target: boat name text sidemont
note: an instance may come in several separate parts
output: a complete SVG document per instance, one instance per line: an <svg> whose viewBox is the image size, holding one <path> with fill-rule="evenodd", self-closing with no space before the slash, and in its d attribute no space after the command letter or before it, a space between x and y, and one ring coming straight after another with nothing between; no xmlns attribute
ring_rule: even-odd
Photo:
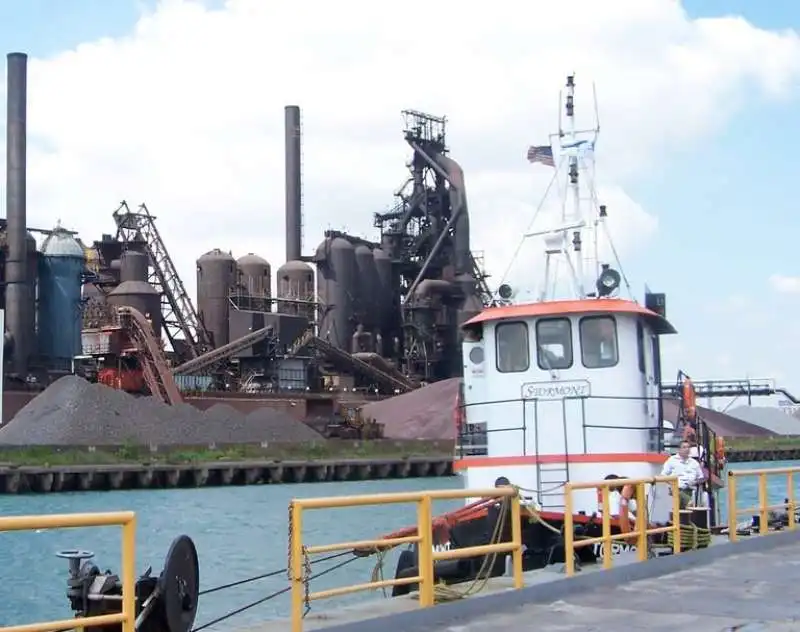
<svg viewBox="0 0 800 632"><path fill-rule="evenodd" d="M591 396L591 383L587 380L571 380L569 381L547 382L531 382L522 384L521 389L521 395L524 400L534 399L543 400L553 400L557 399L587 397Z"/></svg>

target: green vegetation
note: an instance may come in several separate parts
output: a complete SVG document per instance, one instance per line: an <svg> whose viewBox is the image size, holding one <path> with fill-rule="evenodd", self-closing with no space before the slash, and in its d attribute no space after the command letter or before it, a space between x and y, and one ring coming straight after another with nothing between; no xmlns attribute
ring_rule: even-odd
<svg viewBox="0 0 800 632"><path fill-rule="evenodd" d="M736 451L764 451L787 450L800 450L800 436L769 436L767 437L734 437L725 439L726 449Z"/></svg>
<svg viewBox="0 0 800 632"><path fill-rule="evenodd" d="M62 446L0 447L0 466L29 466L38 467L80 465L151 464L181 464L247 461L260 461L264 462L399 458L434 456L449 457L454 456L454 443L449 441L391 440L357 441L330 439L306 443L272 443L264 447L260 445L182 446L160 446L156 448L134 445L86 447L82 446ZM780 436L776 437L742 437L726 439L726 449L730 451L767 451L800 450L800 436Z"/></svg>
<svg viewBox="0 0 800 632"><path fill-rule="evenodd" d="M148 464L178 464L207 463L225 461L260 461L264 462L399 458L434 456L452 457L454 453L454 443L446 441L402 441L390 440L368 441L329 440L316 442L293 444L245 445L160 447L152 450L147 446L126 445L91 448L75 446L0 447L0 466L33 466L38 467L80 465Z"/></svg>

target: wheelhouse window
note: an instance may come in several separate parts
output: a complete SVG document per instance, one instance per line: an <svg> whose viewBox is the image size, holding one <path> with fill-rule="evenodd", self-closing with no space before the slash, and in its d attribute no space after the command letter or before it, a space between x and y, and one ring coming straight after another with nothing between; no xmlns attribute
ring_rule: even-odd
<svg viewBox="0 0 800 632"><path fill-rule="evenodd" d="M580 332L582 363L587 368L606 368L615 366L618 362L618 345L616 321L612 316L588 316L580 320Z"/></svg>
<svg viewBox="0 0 800 632"><path fill-rule="evenodd" d="M530 362L528 332L528 325L523 322L505 322L497 325L495 329L497 365L497 371L505 373L523 372L529 370Z"/></svg>
<svg viewBox="0 0 800 632"><path fill-rule="evenodd" d="M645 337L644 328L641 321L637 321L637 341L638 363L639 369L641 373L646 373L645 348Z"/></svg>
<svg viewBox="0 0 800 632"><path fill-rule="evenodd" d="M543 370L557 370L570 368L573 363L573 356L571 322L566 318L538 319L536 326L536 337L538 366Z"/></svg>

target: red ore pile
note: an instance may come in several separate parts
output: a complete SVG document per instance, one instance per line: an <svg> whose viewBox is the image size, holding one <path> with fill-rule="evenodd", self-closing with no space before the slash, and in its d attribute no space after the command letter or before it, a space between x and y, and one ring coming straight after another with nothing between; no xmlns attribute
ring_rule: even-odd
<svg viewBox="0 0 800 632"><path fill-rule="evenodd" d="M370 403L364 406L362 411L365 418L371 418L384 426L384 435L386 439L456 440L455 409L461 378L451 378L384 400Z"/></svg>

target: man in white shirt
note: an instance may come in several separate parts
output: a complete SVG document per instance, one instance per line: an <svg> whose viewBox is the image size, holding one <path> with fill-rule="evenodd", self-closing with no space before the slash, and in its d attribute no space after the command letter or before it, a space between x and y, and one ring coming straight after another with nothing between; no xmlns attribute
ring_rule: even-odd
<svg viewBox="0 0 800 632"><path fill-rule="evenodd" d="M690 456L691 447L689 441L682 441L679 446L678 453L669 457L662 468L661 476L677 476L680 493L680 504L681 508L685 508L691 501L696 488L702 483L705 477L699 462Z"/></svg>

